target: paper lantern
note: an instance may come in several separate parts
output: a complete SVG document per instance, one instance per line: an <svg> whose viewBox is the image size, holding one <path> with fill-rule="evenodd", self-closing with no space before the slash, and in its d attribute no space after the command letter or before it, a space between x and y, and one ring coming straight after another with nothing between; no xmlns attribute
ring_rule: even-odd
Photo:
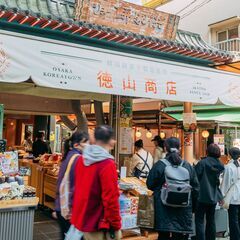
<svg viewBox="0 0 240 240"><path fill-rule="evenodd" d="M160 138L163 139L166 137L166 133L164 132L160 132Z"/></svg>
<svg viewBox="0 0 240 240"><path fill-rule="evenodd" d="M142 134L138 129L136 132L136 137L139 138L143 135Z"/></svg>
<svg viewBox="0 0 240 240"><path fill-rule="evenodd" d="M205 131L202 131L202 137L204 138L208 138L209 136L209 132L207 130L203 130Z"/></svg>
<svg viewBox="0 0 240 240"><path fill-rule="evenodd" d="M147 131L146 136L148 138L152 138L152 134L151 131Z"/></svg>

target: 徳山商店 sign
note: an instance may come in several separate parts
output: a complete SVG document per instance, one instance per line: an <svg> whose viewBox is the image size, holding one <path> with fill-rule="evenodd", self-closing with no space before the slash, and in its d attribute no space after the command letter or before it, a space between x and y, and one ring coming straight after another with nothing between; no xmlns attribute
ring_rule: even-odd
<svg viewBox="0 0 240 240"><path fill-rule="evenodd" d="M238 75L220 71L210 68L172 62L159 59L130 54L109 50L80 45L40 38L32 38L25 35L11 33L2 31L0 45L0 83L21 83L31 78L36 85L49 88L87 92L118 95L136 97L200 103L215 104L219 99L225 104L235 106L240 106L240 100L239 96L240 88L240 83Z"/></svg>

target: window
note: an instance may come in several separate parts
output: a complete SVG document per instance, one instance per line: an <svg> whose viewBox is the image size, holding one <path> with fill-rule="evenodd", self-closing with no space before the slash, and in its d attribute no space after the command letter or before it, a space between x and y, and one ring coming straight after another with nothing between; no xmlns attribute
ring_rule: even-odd
<svg viewBox="0 0 240 240"><path fill-rule="evenodd" d="M218 38L218 42L221 42L227 40L227 31L222 31L224 32L219 32L218 35L217 40Z"/></svg>
<svg viewBox="0 0 240 240"><path fill-rule="evenodd" d="M228 39L231 39L238 38L238 28L237 27L235 28L229 29L228 32Z"/></svg>
<svg viewBox="0 0 240 240"><path fill-rule="evenodd" d="M218 42L222 42L227 40L237 38L239 37L238 28L239 27L233 27L235 28L228 29L224 31L218 32L217 35L217 40Z"/></svg>

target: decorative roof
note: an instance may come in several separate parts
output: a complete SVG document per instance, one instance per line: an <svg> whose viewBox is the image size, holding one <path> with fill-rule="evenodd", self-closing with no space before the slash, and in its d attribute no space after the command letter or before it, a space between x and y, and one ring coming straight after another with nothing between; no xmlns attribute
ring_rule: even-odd
<svg viewBox="0 0 240 240"><path fill-rule="evenodd" d="M199 34L196 34L179 30L175 41L169 41L151 37L147 37L129 32L102 26L74 20L75 0L63 0L65 1L57 0L0 0L0 19L10 22L16 22L19 24L42 29L50 29L63 32L67 32L72 34L76 34L87 37L130 46L134 46L139 48L181 55L210 61L213 64L222 64L231 62L233 58L229 53L216 49L210 46L205 42L203 40Z"/></svg>

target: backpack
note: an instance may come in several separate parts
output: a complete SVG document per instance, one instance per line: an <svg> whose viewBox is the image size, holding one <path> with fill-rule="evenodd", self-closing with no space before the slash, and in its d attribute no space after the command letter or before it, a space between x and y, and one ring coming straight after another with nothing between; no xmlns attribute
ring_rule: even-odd
<svg viewBox="0 0 240 240"><path fill-rule="evenodd" d="M60 185L59 191L60 201L61 214L63 217L63 218L67 219L70 217L71 213L70 205L71 205L69 197L70 195L70 175L69 175L72 165L73 164L75 159L80 155L78 154L74 154L69 161L66 171Z"/></svg>
<svg viewBox="0 0 240 240"><path fill-rule="evenodd" d="M162 159L164 160L161 160L166 166L164 174L165 174L165 182L162 187L161 192L161 199L163 204L167 206L174 207L188 207L190 204L191 194L192 188L190 184L190 175L189 171L185 168L183 166L184 161L179 165L173 165L166 159Z"/></svg>
<svg viewBox="0 0 240 240"><path fill-rule="evenodd" d="M134 169L133 173L134 177L140 178L142 175L146 175L143 177L147 177L149 172L147 171L143 171L146 166L149 170L150 172L150 168L147 162L149 154L147 151L147 156L145 161L144 158L140 155L137 153L137 155L144 163L144 164L141 170L136 167Z"/></svg>

